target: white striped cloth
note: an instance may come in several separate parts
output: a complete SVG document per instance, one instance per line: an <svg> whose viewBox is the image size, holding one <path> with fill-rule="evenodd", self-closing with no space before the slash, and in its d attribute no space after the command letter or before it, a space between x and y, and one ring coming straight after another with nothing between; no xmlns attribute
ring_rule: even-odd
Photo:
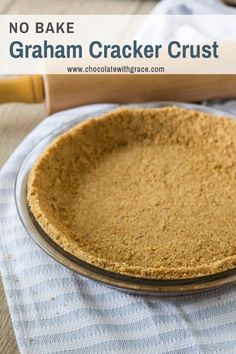
<svg viewBox="0 0 236 354"><path fill-rule="evenodd" d="M82 277L58 264L47 255L32 241L19 220L14 201L14 184L17 172L22 162L33 146L54 129L78 117L84 118L84 115L91 115L99 109L111 108L111 105L93 105L62 112L46 119L24 140L3 168L0 177L0 263L3 280L17 341L21 352L25 354L68 353L186 353L235 353L236 343L236 286L226 286L220 289L197 295L172 298L163 298L133 295L118 291ZM221 107L231 113L236 112L236 103L232 101Z"/></svg>

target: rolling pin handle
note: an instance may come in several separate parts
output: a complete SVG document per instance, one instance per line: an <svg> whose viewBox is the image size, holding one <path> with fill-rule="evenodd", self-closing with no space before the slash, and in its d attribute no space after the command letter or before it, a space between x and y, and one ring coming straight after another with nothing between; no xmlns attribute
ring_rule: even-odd
<svg viewBox="0 0 236 354"><path fill-rule="evenodd" d="M44 99L44 90L42 77L39 75L23 75L25 76L9 77L0 80L0 103L18 102L27 103L41 103Z"/></svg>

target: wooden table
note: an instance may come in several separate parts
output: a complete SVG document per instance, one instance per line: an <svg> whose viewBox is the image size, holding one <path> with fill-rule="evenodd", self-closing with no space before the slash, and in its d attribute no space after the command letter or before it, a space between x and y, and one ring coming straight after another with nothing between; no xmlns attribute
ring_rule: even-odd
<svg viewBox="0 0 236 354"><path fill-rule="evenodd" d="M40 14L59 14L57 13L66 14L107 14L111 13L118 14L142 14L149 13L157 2L154 0L52 0L48 1L22 0L1 0L0 5L0 14ZM0 106L0 168L20 142L46 115L43 104L30 106L23 104L6 104ZM0 279L0 354L14 354L19 352L17 346L13 330L2 284Z"/></svg>

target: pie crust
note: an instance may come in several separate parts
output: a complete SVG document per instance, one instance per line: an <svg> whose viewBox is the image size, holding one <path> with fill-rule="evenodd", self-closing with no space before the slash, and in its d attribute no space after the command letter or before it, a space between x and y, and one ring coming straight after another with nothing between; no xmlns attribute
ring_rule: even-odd
<svg viewBox="0 0 236 354"><path fill-rule="evenodd" d="M41 155L33 166L28 179L27 199L34 217L49 236L64 249L75 256L97 267L122 274L143 278L170 279L193 278L225 271L236 267L236 122L228 118L218 117L192 110L171 107L152 109L118 109L102 116L85 121L55 139Z"/></svg>

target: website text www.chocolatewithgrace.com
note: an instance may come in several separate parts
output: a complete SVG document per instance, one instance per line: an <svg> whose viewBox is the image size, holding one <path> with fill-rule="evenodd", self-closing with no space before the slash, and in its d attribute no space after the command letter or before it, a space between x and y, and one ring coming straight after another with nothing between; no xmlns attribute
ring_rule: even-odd
<svg viewBox="0 0 236 354"><path fill-rule="evenodd" d="M163 66L150 66L152 67L144 66L131 66L127 65L117 66L112 65L96 66L89 66L91 65L83 67L81 66L67 66L66 69L67 73L76 73L91 74L98 73L96 74L104 73L108 74L110 73L117 74L121 73L126 74L136 74L161 73L165 73L165 67Z"/></svg>

